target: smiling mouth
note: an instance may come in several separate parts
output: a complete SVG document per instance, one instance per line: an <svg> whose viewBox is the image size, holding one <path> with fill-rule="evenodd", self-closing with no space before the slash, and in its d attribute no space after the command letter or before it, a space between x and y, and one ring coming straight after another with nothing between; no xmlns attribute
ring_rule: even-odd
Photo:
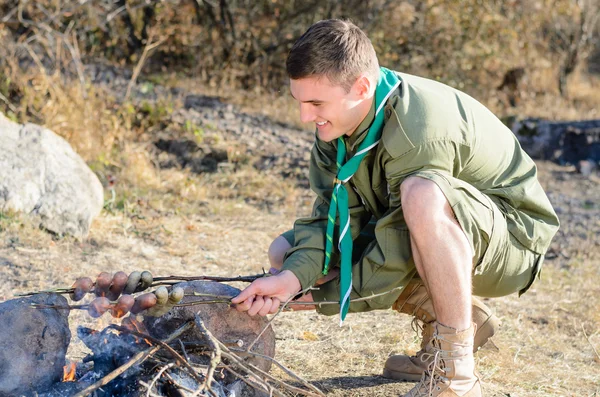
<svg viewBox="0 0 600 397"><path fill-rule="evenodd" d="M324 126L327 122L328 121L325 121L321 122L316 122L317 126Z"/></svg>

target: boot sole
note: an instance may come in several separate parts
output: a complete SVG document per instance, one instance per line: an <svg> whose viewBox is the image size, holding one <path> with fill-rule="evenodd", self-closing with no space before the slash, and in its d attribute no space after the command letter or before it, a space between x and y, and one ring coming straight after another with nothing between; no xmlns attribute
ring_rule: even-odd
<svg viewBox="0 0 600 397"><path fill-rule="evenodd" d="M475 337L478 341L478 343L474 343L474 347L473 352L475 353L488 342L489 339L493 336L500 325L500 319L496 316L492 314L481 326L477 329Z"/></svg>
<svg viewBox="0 0 600 397"><path fill-rule="evenodd" d="M391 379L408 382L418 382L421 378L423 373L419 374L413 374L403 373L385 368L384 368L382 376L385 378Z"/></svg>

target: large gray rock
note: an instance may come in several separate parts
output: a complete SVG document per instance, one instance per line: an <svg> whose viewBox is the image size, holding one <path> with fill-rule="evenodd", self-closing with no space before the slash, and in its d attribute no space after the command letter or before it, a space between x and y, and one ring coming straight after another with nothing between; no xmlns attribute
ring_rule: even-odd
<svg viewBox="0 0 600 397"><path fill-rule="evenodd" d="M230 308L228 304L200 304L191 306L176 307L166 314L160 317L146 317L143 322L151 335L158 338L165 338L185 322L194 319L196 314L200 316L207 329L220 341L224 343L240 340L244 342L243 348L247 348L252 343L267 324L267 320L263 317L258 316L252 317L246 313L242 313ZM241 290L222 283L203 281L193 281L177 284L183 288L186 294L199 293L223 296L237 296ZM275 335L273 329L269 327L250 351L271 357L275 355ZM201 341L205 339L199 330L195 327L181 338L185 341ZM271 360L249 357L248 361L265 371L269 370L271 366ZM186 296L182 302L203 299L199 297Z"/></svg>
<svg viewBox="0 0 600 397"><path fill-rule="evenodd" d="M65 140L49 130L33 124L21 125L13 122L0 113L0 209L17 211L39 216L41 226L59 235L70 234L80 238L86 236L93 218L99 214L103 206L103 188L97 177Z"/></svg>
<svg viewBox="0 0 600 397"><path fill-rule="evenodd" d="M12 300L0 303L0 372L0 397L29 395L46 390L62 379L65 357L71 336L68 324L68 310L40 309L31 307L30 303L41 303L51 305L67 305L67 300L58 294L42 294L31 297Z"/></svg>

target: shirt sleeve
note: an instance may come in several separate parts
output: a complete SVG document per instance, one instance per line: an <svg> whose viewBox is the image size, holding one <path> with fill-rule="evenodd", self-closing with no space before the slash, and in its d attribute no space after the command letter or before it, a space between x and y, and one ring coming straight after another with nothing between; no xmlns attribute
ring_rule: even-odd
<svg viewBox="0 0 600 397"><path fill-rule="evenodd" d="M311 188L317 195L313 208L311 216L297 220L294 225L295 245L286 253L282 270L291 270L299 280L303 289L311 287L322 274L325 257L325 247L327 223L329 207L333 190L333 182L337 171L336 160L337 148L336 143L326 143L317 138L312 150L311 155L309 176ZM360 198L352 188L346 185L348 193L351 231L353 240L357 237L362 229L368 222L371 216L362 203ZM339 265L339 253L335 245L330 264L330 269ZM337 241L337 226L334 241Z"/></svg>

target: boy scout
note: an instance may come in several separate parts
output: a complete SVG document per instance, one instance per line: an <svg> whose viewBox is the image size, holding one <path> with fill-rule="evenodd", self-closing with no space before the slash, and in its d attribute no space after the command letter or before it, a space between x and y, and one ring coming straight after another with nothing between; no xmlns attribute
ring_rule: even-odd
<svg viewBox="0 0 600 397"><path fill-rule="evenodd" d="M422 349L415 357L391 356L385 364L384 375L395 379L420 381L407 396L481 396L480 382L475 372L473 354L493 333L499 321L481 301L471 295L493 297L526 292L540 271L543 256L560 223L536 176L536 167L512 134L488 109L465 93L431 80L380 68L371 42L361 30L348 21L328 20L316 23L295 43L286 61L292 96L299 102L302 121L316 124L316 140L311 154L310 185L317 196L311 217L296 220L293 230L275 239L268 252L276 275L255 281L233 300L238 310L263 315L276 312L281 303L312 286L319 286L297 300L315 303L314 309L324 314L348 313L390 308L413 315L424 324ZM317 305L323 300L338 300L341 305ZM374 295L370 300L353 300Z"/></svg>

